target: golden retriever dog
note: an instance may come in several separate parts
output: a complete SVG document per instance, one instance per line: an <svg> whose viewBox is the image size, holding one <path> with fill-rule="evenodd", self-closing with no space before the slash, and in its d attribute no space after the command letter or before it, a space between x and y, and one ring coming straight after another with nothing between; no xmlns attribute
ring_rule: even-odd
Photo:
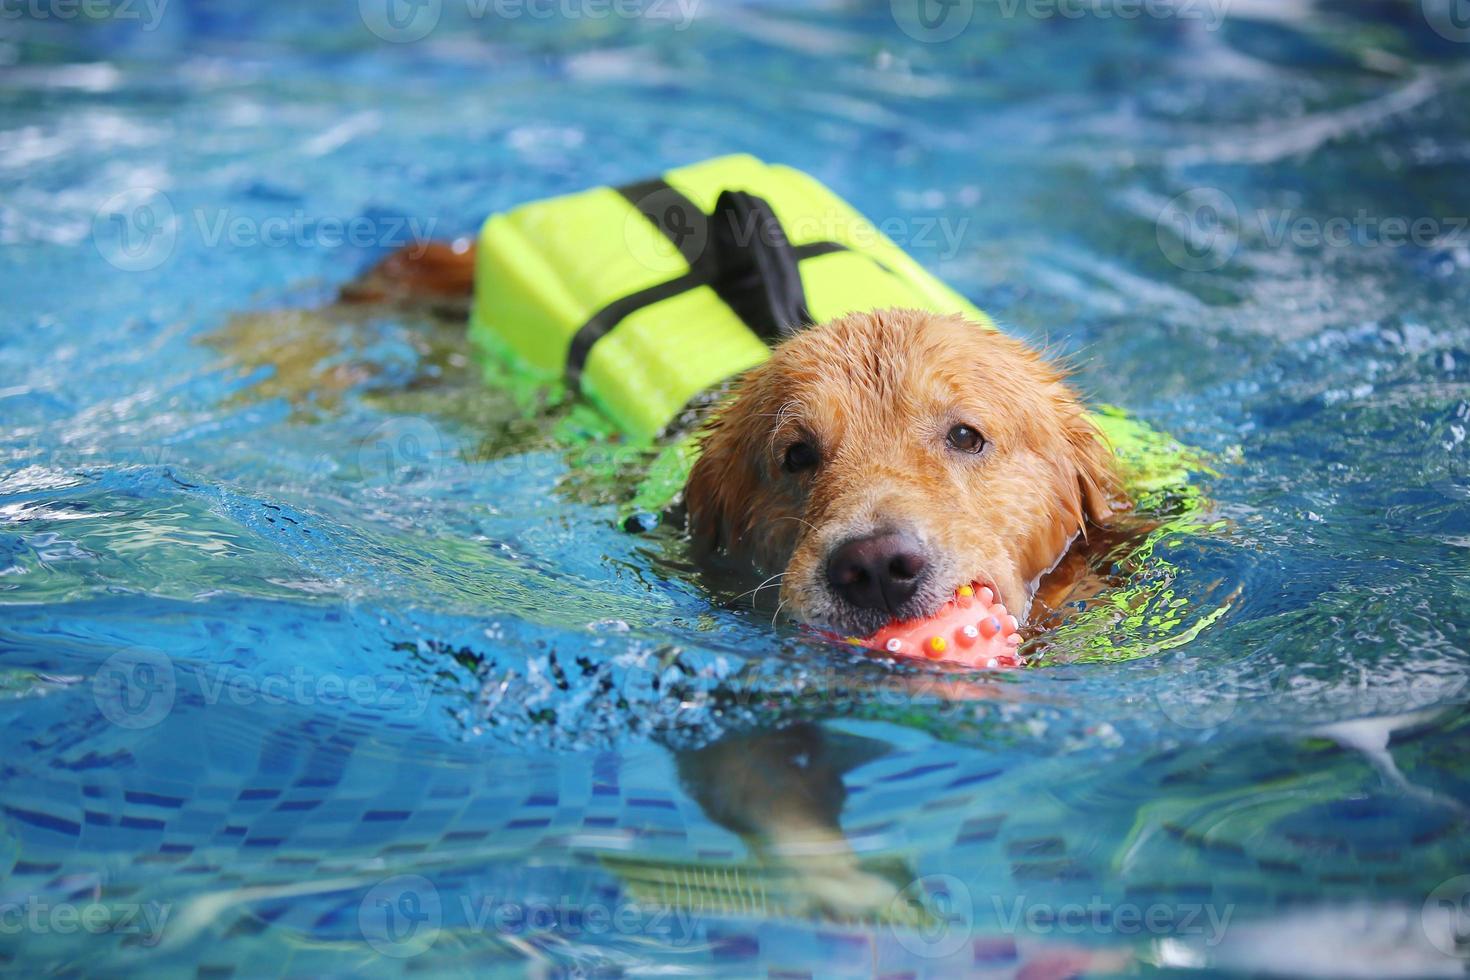
<svg viewBox="0 0 1470 980"><path fill-rule="evenodd" d="M850 635L869 635L891 620L927 617L966 583L987 584L1022 622L1043 577L1057 567L1089 522L1104 523L1121 505L1112 456L1062 372L1023 343L957 317L897 309L853 314L796 334L743 378L732 401L712 419L685 492L691 532L702 552L723 551L779 581L780 606L797 620Z"/></svg>

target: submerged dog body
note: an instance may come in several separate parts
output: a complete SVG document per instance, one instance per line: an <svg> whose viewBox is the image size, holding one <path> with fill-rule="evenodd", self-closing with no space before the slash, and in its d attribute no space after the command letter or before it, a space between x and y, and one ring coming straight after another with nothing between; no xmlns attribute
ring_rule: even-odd
<svg viewBox="0 0 1470 980"><path fill-rule="evenodd" d="M1089 521L1104 522L1118 503L1112 456L1061 372L1021 342L958 318L905 309L851 315L797 334L743 378L732 401L712 421L684 494L694 541L705 552L721 550L768 576L780 576L780 606L802 622L865 636L891 620L928 616L961 586L975 581L991 587L1023 619L1040 578L1057 564Z"/></svg>

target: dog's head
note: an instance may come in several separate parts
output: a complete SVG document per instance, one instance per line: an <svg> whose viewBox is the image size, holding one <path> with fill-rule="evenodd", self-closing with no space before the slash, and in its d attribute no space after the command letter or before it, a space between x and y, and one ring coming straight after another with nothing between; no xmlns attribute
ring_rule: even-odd
<svg viewBox="0 0 1470 980"><path fill-rule="evenodd" d="M711 423L685 493L694 542L705 549L722 549L767 575L780 572L781 605L800 621L856 635L868 635L893 619L928 616L964 583L987 583L1019 617L1027 610L1036 581L1059 560L1087 520L1105 520L1116 485L1110 455L1062 373L1027 346L962 319L906 310L855 314L800 333L744 378L735 397Z"/></svg>

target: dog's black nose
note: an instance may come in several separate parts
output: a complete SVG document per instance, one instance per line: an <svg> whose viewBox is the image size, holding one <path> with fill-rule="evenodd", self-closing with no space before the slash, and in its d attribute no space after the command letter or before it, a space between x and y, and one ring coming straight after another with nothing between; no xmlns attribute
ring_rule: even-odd
<svg viewBox="0 0 1470 980"><path fill-rule="evenodd" d="M887 532L849 540L832 550L827 567L828 581L835 592L856 607L894 612L915 593L927 565L919 543L913 536L898 532Z"/></svg>

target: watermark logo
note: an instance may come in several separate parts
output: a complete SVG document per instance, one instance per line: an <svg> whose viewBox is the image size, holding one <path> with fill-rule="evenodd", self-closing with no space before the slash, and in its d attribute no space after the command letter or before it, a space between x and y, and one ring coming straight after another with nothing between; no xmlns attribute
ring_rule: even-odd
<svg viewBox="0 0 1470 980"><path fill-rule="evenodd" d="M358 918L360 932L371 947L380 954L395 958L410 958L427 951L437 940L442 924L442 907L439 892L430 881L419 875L399 875L380 882L368 891L359 905Z"/></svg>
<svg viewBox="0 0 1470 980"><path fill-rule="evenodd" d="M919 877L903 889L890 903L890 921L913 923L893 926L894 936L902 947L916 956L933 959L947 958L960 950L973 934L975 913L971 892L964 882L949 873Z"/></svg>
<svg viewBox="0 0 1470 980"><path fill-rule="evenodd" d="M1460 959L1470 959L1470 875L1461 875L1443 882L1429 894L1421 910L1421 926L1427 939L1438 950L1448 956Z"/></svg>
<svg viewBox="0 0 1470 980"><path fill-rule="evenodd" d="M139 730L155 726L167 716L173 707L177 687L175 669L170 659L160 651L142 648L129 648L117 652L106 659L93 676L93 697L100 711L110 722L126 729Z"/></svg>
<svg viewBox="0 0 1470 980"><path fill-rule="evenodd" d="M669 187L660 187L637 199L624 221L624 239L631 256L646 268L670 274L681 271L681 255L691 265L699 261L709 246L711 231L711 219L680 193Z"/></svg>
<svg viewBox="0 0 1470 980"><path fill-rule="evenodd" d="M954 39L968 27L974 16L975 0L891 0L890 4L892 17L900 30L913 39L925 43L940 43Z"/></svg>
<svg viewBox="0 0 1470 980"><path fill-rule="evenodd" d="M1431 29L1447 40L1457 43L1470 42L1470 0L1420 0L1422 12Z"/></svg>
<svg viewBox="0 0 1470 980"><path fill-rule="evenodd" d="M118 269L129 272L147 271L158 268L173 254L179 234L178 217L168 196L154 188L140 187L125 190L108 198L94 214L92 229L92 240L102 258Z"/></svg>
<svg viewBox="0 0 1470 980"><path fill-rule="evenodd" d="M397 416L382 421L358 443L356 461L360 478L365 482L376 485L404 486L437 478L451 462L449 450L438 428L428 420L418 416Z"/></svg>
<svg viewBox="0 0 1470 980"><path fill-rule="evenodd" d="M1232 198L1222 190L1211 186L1185 191L1169 201L1156 219L1156 237L1160 250L1171 263L1185 271L1202 272L1218 270L1226 264L1236 252L1239 240L1239 213Z"/></svg>
<svg viewBox="0 0 1470 980"><path fill-rule="evenodd" d="M442 0L359 0L359 14L364 24L370 32L382 40L392 43L412 43L423 39L436 28L442 15Z"/></svg>

